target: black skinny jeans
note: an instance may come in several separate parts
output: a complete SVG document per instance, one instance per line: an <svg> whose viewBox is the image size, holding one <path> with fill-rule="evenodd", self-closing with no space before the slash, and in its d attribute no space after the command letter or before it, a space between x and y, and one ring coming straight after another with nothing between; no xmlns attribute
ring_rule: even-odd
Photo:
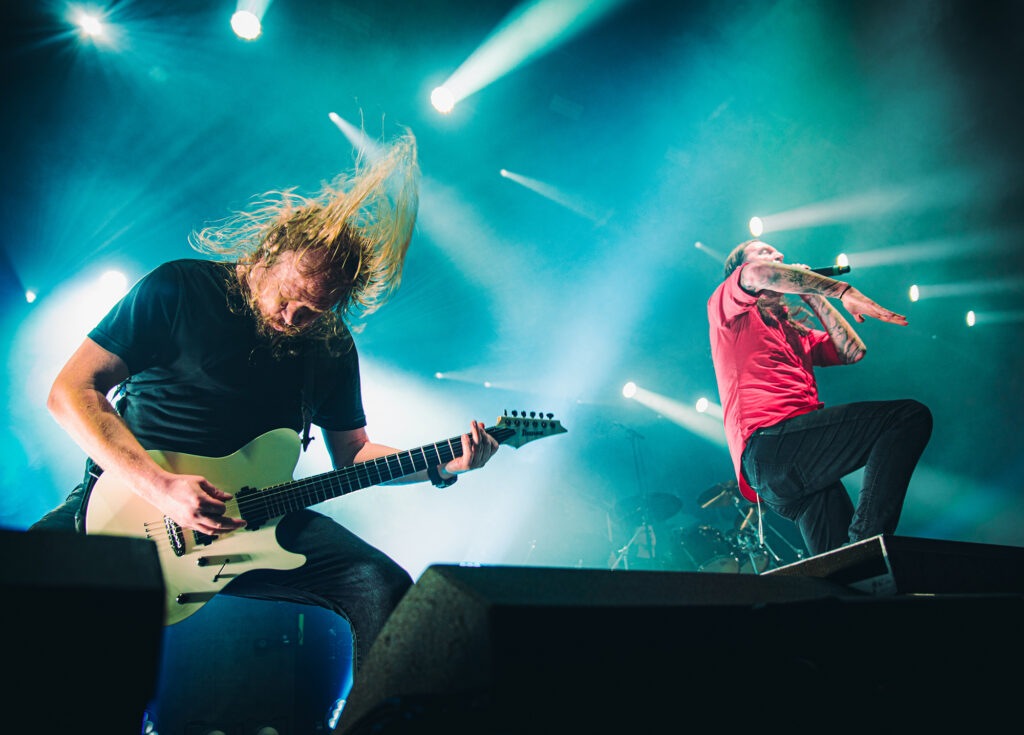
<svg viewBox="0 0 1024 735"><path fill-rule="evenodd" d="M899 521L911 476L932 433L932 412L918 401L908 399L844 404L817 410L753 432L742 455L742 468L748 482L769 508L795 522L812 556L879 534L894 534ZM856 509L840 478L863 467L865 471Z"/></svg>

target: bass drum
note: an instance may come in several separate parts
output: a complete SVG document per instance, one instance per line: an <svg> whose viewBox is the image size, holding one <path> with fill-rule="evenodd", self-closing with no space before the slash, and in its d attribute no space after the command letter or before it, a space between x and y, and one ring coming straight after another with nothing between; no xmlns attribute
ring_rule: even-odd
<svg viewBox="0 0 1024 735"><path fill-rule="evenodd" d="M674 551L680 566L690 570L702 572L735 573L740 572L740 560L720 530L707 524L680 529Z"/></svg>

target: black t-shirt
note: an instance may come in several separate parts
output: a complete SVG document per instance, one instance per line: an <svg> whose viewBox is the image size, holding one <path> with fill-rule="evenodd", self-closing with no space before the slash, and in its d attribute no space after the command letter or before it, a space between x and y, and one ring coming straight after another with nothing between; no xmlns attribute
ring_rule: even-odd
<svg viewBox="0 0 1024 735"><path fill-rule="evenodd" d="M356 347L350 343L339 356L332 357L321 340L300 341L299 355L273 356L267 339L257 334L254 317L247 307L229 308L229 298L240 299L228 289L229 279L234 278L234 264L191 259L167 262L143 277L88 335L94 342L123 359L132 375L126 385L125 421L144 447L214 457L229 455L263 433L278 428L302 429L302 389L307 380L306 360L312 361L312 423L329 430L350 430L365 426Z"/></svg>

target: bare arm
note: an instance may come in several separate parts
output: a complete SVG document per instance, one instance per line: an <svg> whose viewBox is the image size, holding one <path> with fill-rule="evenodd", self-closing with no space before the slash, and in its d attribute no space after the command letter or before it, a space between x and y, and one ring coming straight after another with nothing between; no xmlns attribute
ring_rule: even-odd
<svg viewBox="0 0 1024 735"><path fill-rule="evenodd" d="M71 437L104 471L117 477L141 497L180 525L213 535L244 526L243 520L224 517L225 502L233 496L219 490L202 477L174 474L164 469L147 453L116 412L106 397L111 389L129 376L128 368L118 356L104 349L90 339L86 339L59 372L48 395L47 406L56 421Z"/></svg>
<svg viewBox="0 0 1024 735"><path fill-rule="evenodd" d="M364 428L348 431L323 431L325 442L334 467L339 468L401 451L392 447L371 442ZM499 443L485 431L484 423L473 421L469 432L462 435L462 455L439 467L439 474L444 478L482 467L498 449ZM421 471L392 481L386 484L404 484L427 481L427 472Z"/></svg>
<svg viewBox="0 0 1024 735"><path fill-rule="evenodd" d="M863 359L866 353L866 347L863 341L853 328L835 307L825 297L815 294L802 294L802 298L810 307L814 311L825 330L829 335L839 355L845 364L851 364Z"/></svg>
<svg viewBox="0 0 1024 735"><path fill-rule="evenodd" d="M802 267L769 261L751 261L744 266L740 275L740 283L748 292L770 291L803 295L816 295L841 299L844 306L857 322L864 322L867 316L886 322L903 326L907 325L906 317L884 308L847 283L826 277Z"/></svg>

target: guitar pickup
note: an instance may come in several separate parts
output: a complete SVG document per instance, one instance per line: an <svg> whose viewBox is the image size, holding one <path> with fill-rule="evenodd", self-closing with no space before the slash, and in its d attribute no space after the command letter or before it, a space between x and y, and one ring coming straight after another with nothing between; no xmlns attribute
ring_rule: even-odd
<svg viewBox="0 0 1024 735"><path fill-rule="evenodd" d="M196 565L200 567L215 566L224 567L230 564L252 561L252 557L248 554L236 554L232 555L210 555L197 557Z"/></svg>
<svg viewBox="0 0 1024 735"><path fill-rule="evenodd" d="M204 592L200 593L180 593L175 599L176 602L181 605L193 603L204 603L209 601L218 593L214 592Z"/></svg>

